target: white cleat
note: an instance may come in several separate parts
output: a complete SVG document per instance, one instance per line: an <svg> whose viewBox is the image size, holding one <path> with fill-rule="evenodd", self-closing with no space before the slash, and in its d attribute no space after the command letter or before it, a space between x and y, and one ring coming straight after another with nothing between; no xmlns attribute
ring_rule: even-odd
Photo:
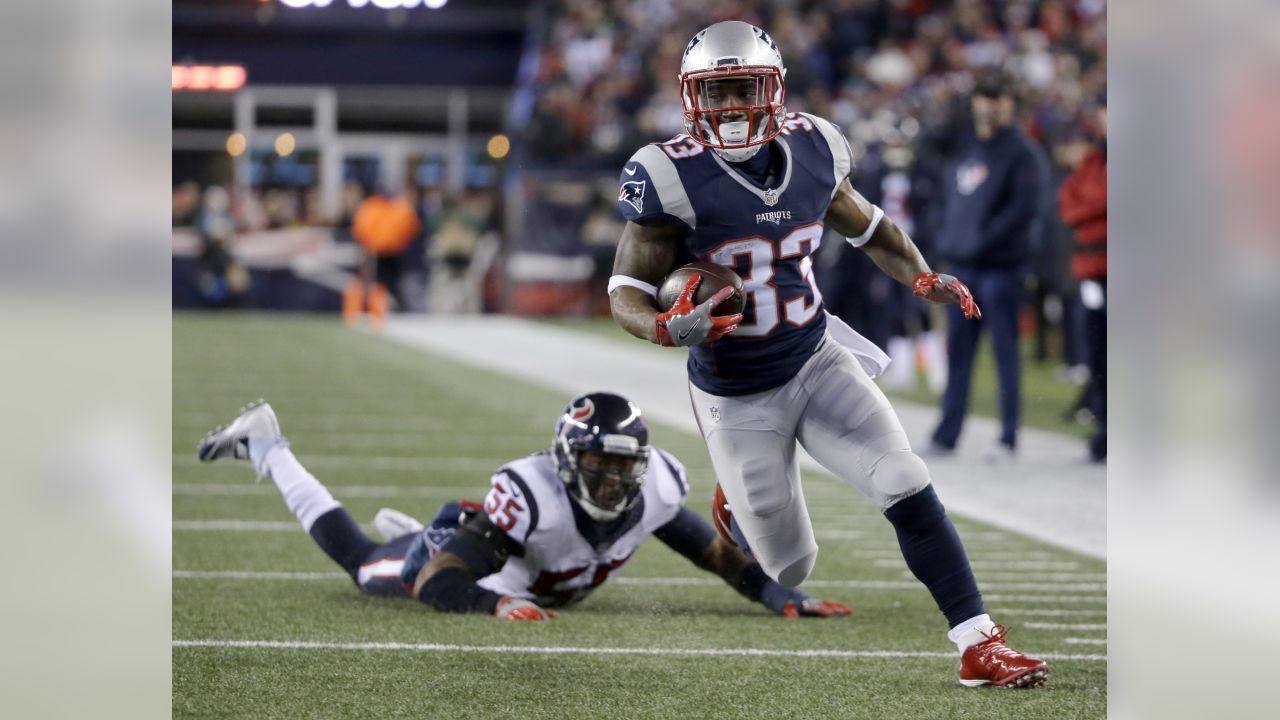
<svg viewBox="0 0 1280 720"><path fill-rule="evenodd" d="M416 519L398 510L387 508L381 508L376 514L373 522L374 530L381 535L385 542L389 542L405 535L420 532L424 529L424 525Z"/></svg>
<svg viewBox="0 0 1280 720"><path fill-rule="evenodd" d="M984 452L982 458L985 463L991 465L1000 465L1013 463L1017 461L1017 454L1014 448L999 442L997 442Z"/></svg>
<svg viewBox="0 0 1280 720"><path fill-rule="evenodd" d="M271 445L284 442L274 411L265 400L261 399L244 407L236 418L228 424L214 429L199 443L198 454L201 461L209 462L226 457L245 460L250 460L249 442L265 442Z"/></svg>

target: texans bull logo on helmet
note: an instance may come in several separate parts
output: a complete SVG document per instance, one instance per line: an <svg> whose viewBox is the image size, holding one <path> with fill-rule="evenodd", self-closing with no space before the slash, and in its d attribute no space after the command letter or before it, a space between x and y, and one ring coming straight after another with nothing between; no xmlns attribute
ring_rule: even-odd
<svg viewBox="0 0 1280 720"><path fill-rule="evenodd" d="M573 406L570 416L572 420L579 421L585 420L594 414L594 404L590 398L582 398L582 404Z"/></svg>

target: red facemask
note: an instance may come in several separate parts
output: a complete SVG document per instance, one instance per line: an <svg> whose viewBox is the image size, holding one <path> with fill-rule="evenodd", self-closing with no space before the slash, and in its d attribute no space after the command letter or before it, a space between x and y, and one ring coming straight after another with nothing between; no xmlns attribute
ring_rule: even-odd
<svg viewBox="0 0 1280 720"><path fill-rule="evenodd" d="M686 127L690 136L699 143L712 149L736 149L749 147L767 142L778 135L785 110L783 103L785 92L782 76L777 66L735 66L690 72L681 75L681 91L685 109ZM721 132L721 126L726 122L747 121L746 134L740 139L726 139ZM754 81L754 101L738 86L739 92L730 92L720 89L734 80Z"/></svg>

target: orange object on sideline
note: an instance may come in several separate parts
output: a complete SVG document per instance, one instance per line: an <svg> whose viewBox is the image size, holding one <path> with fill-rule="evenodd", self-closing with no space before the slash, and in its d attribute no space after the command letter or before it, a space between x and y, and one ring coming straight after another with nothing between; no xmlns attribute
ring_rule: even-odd
<svg viewBox="0 0 1280 720"><path fill-rule="evenodd" d="M421 230L421 224L411 204L404 197L391 198L375 195L363 200L353 217L352 233L358 243L367 251L378 256L395 256L404 251Z"/></svg>
<svg viewBox="0 0 1280 720"><path fill-rule="evenodd" d="M342 312L344 321L351 326L358 323L364 309L364 284L357 278L353 278L345 287L342 300Z"/></svg>
<svg viewBox="0 0 1280 720"><path fill-rule="evenodd" d="M368 298L368 309L372 322L372 326L375 331L380 331L384 325L387 316L388 306L388 291L385 285L381 283L375 283L370 292Z"/></svg>

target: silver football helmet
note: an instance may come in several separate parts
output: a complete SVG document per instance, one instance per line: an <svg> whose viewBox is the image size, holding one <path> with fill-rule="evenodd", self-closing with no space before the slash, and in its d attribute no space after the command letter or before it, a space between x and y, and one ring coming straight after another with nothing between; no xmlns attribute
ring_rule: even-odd
<svg viewBox="0 0 1280 720"><path fill-rule="evenodd" d="M779 133L786 111L784 105L786 71L777 45L764 30L748 23L737 21L726 21L713 24L697 33L687 45L681 64L680 79L686 131L697 142L714 150L727 160L737 162L750 158Z"/></svg>

